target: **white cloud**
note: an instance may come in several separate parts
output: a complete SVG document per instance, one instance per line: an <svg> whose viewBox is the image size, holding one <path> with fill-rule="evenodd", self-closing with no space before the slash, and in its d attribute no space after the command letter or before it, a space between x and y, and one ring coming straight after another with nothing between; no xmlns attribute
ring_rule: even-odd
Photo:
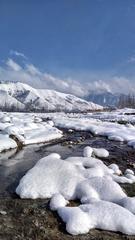
<svg viewBox="0 0 135 240"><path fill-rule="evenodd" d="M102 80L97 80L99 81L94 81L93 84L93 89L97 89L99 91L104 91L111 92L111 88L109 83L105 82Z"/></svg>
<svg viewBox="0 0 135 240"><path fill-rule="evenodd" d="M40 71L32 64L26 64L26 70L27 70L29 74L34 75L40 75Z"/></svg>
<svg viewBox="0 0 135 240"><path fill-rule="evenodd" d="M134 82L132 78L132 80L122 76L114 76L114 77L110 82L110 84L112 88L113 92L128 93L135 93L135 80Z"/></svg>
<svg viewBox="0 0 135 240"><path fill-rule="evenodd" d="M6 65L14 71L20 71L22 69L20 65L15 62L15 61L10 58L6 61Z"/></svg>
<svg viewBox="0 0 135 240"><path fill-rule="evenodd" d="M128 63L134 63L135 61L135 56L133 56L128 59Z"/></svg>
<svg viewBox="0 0 135 240"><path fill-rule="evenodd" d="M10 55L13 55L24 58L24 59L28 59L27 58L23 53L13 50L10 50L9 54L10 52Z"/></svg>
<svg viewBox="0 0 135 240"><path fill-rule="evenodd" d="M120 92L127 93L135 91L135 83L129 79L126 78L121 76L111 76L101 75L100 73L100 79L98 73L94 74L94 75L90 73L88 75L87 82L83 74L79 80L75 80L75 76L73 79L71 77L67 78L62 78L56 77L43 71L42 71L32 64L30 63L24 63L24 61L22 66L17 63L13 59L9 58L6 62L5 66L0 66L0 80L10 81L14 81L14 82L18 81L29 84L30 85L36 88L40 88L53 89L61 92L70 93L80 97L87 95L92 91L101 92L105 91L112 92ZM77 76L76 79L78 79Z"/></svg>
<svg viewBox="0 0 135 240"><path fill-rule="evenodd" d="M84 89L83 85L76 81L71 79L62 79L54 76L45 72L40 71L39 69L32 64L25 63L25 65L23 62L23 67L13 60L14 59L9 58L5 63L7 64L4 67L0 66L0 80L11 81L15 82L18 81L29 84L34 87L39 88L43 88L52 89L63 92L68 93L74 94L78 96L83 96L85 92Z"/></svg>

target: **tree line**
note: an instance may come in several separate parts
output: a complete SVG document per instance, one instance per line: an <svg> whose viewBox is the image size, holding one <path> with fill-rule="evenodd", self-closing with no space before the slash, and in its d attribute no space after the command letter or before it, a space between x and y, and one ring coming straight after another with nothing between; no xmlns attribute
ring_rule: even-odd
<svg viewBox="0 0 135 240"><path fill-rule="evenodd" d="M130 94L126 95L120 95L118 102L118 106L116 107L121 108L125 108L126 107L131 108L135 108L135 95L133 94Z"/></svg>

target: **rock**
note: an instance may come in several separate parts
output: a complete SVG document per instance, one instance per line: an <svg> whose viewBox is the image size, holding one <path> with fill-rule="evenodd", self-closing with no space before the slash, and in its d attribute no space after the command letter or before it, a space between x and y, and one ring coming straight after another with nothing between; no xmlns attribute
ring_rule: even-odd
<svg viewBox="0 0 135 240"><path fill-rule="evenodd" d="M6 211L2 210L0 210L0 214L2 215L6 215L8 213Z"/></svg>

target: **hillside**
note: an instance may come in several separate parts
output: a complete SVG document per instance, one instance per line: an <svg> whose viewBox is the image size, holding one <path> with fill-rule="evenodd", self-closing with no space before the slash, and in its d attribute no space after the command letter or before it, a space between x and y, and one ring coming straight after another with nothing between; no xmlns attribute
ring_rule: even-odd
<svg viewBox="0 0 135 240"><path fill-rule="evenodd" d="M62 111L75 112L73 111L79 112L102 109L102 106L87 101L70 94L66 94L52 90L42 89L36 89L26 84L25 84L18 82L15 83L11 82L3 82L5 83L0 83L0 96L1 100L0 107L2 110L17 111L49 111Z"/></svg>

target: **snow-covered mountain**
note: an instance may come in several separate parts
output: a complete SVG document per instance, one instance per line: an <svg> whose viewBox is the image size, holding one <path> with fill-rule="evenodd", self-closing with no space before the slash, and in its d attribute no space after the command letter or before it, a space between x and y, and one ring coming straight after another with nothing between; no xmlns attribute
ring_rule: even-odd
<svg viewBox="0 0 135 240"><path fill-rule="evenodd" d="M103 106L111 106L113 107L118 105L119 99L121 94L116 94L109 92L106 91L102 92L92 92L87 96L84 98L88 101L91 101L97 104L99 104Z"/></svg>
<svg viewBox="0 0 135 240"><path fill-rule="evenodd" d="M16 110L39 111L85 111L102 109L103 108L99 105L87 101L77 97L73 95L61 93L53 90L40 89L36 89L26 84L24 84L19 82L13 83L15 82L1 82L0 85L0 108L4 110L13 110L18 111Z"/></svg>

